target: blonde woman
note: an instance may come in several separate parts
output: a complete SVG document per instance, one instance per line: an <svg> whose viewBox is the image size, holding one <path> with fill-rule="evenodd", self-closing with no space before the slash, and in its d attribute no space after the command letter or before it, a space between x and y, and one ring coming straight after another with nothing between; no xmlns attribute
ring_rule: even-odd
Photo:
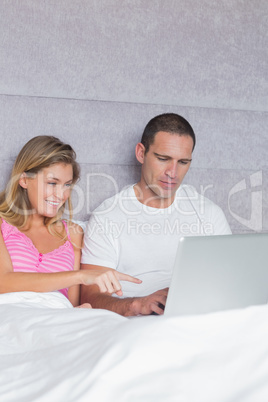
<svg viewBox="0 0 268 402"><path fill-rule="evenodd" d="M0 194L0 293L25 291L42 292L59 291L65 295L75 307L79 305L81 284L86 285L97 284L102 292L115 293L122 295L120 280L125 280L137 283L141 281L128 275L109 269L80 270L80 257L83 235L81 227L71 222L62 220L62 215L65 208L69 208L70 220L72 216L71 191L73 186L79 178L79 167L75 159L76 155L72 147L51 136L38 136L27 142L20 152L15 162L7 189ZM86 304L82 307L91 307Z"/></svg>

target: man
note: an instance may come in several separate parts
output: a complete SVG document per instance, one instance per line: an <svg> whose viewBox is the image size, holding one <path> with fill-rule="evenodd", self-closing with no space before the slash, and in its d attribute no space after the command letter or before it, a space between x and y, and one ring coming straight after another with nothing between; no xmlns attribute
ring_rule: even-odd
<svg viewBox="0 0 268 402"><path fill-rule="evenodd" d="M93 308L104 308L126 316L156 314L162 314L165 305L179 239L182 236L231 234L230 229L222 210L212 202L197 193L192 187L181 184L190 167L195 141L195 134L190 124L182 117L176 114L170 113L154 117L146 126L140 143L136 147L136 158L141 164L141 176L139 182L124 189L113 197L105 201L93 212L87 227L82 254L82 269L95 269L99 267L108 267L133 276L142 280L141 284L121 282L123 294L122 298L100 293L97 286L82 286L82 303L89 302Z"/></svg>

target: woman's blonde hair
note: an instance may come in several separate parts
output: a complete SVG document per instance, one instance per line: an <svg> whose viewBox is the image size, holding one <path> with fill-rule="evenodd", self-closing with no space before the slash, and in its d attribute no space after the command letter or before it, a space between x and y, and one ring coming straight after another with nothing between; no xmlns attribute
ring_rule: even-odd
<svg viewBox="0 0 268 402"><path fill-rule="evenodd" d="M29 201L27 191L20 186L19 181L23 172L27 175L34 175L43 169L51 165L59 163L68 164L72 165L73 171L73 185L79 179L80 171L78 163L76 161L76 155L71 146L52 136L48 136L44 135L35 137L28 141L21 150L17 157L13 167L10 179L6 188L0 195L0 216L9 223L19 228L24 227L31 213L32 208ZM56 216L52 218L45 218L44 222L47 227L51 231L52 224L60 220L65 208L65 202L59 210ZM72 217L72 207L71 198L69 195L68 201L68 205L70 220Z"/></svg>

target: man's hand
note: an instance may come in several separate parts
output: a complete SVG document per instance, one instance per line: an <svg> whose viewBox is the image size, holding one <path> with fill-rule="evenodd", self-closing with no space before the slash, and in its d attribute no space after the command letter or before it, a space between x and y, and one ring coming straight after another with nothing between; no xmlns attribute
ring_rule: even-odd
<svg viewBox="0 0 268 402"><path fill-rule="evenodd" d="M143 297L134 298L130 308L130 313L125 315L149 315L153 313L155 313L159 315L162 315L164 311L159 305L161 305L165 306L168 292L168 288L166 288L157 291L150 295Z"/></svg>
<svg viewBox="0 0 268 402"><path fill-rule="evenodd" d="M106 267L82 264L82 268L81 273L84 277L81 288L81 304L86 303L90 303L93 308L106 309L125 316L148 315L154 313L159 315L163 314L163 310L160 306L165 306L168 292L168 288L162 289L155 292L150 295L142 297L131 297L121 298L113 297L111 293L117 293L118 296L122 296L122 289L119 281L126 280L137 284L141 283L141 280L119 272L110 268Z"/></svg>

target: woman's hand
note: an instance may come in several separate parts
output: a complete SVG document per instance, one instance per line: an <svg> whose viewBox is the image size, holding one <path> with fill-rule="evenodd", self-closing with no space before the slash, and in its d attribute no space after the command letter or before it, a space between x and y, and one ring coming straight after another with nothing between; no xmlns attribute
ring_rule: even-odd
<svg viewBox="0 0 268 402"><path fill-rule="evenodd" d="M82 303L84 304L74 307L77 308L88 308L92 309L92 308L91 304L87 303Z"/></svg>
<svg viewBox="0 0 268 402"><path fill-rule="evenodd" d="M83 280L82 284L87 285L91 285L96 284L99 288L101 293L108 293L112 294L115 293L119 296L123 295L121 288L120 280L127 281L135 283L140 284L142 281L129 275L122 273L110 268L99 267L97 268L92 268L80 271L83 276Z"/></svg>

